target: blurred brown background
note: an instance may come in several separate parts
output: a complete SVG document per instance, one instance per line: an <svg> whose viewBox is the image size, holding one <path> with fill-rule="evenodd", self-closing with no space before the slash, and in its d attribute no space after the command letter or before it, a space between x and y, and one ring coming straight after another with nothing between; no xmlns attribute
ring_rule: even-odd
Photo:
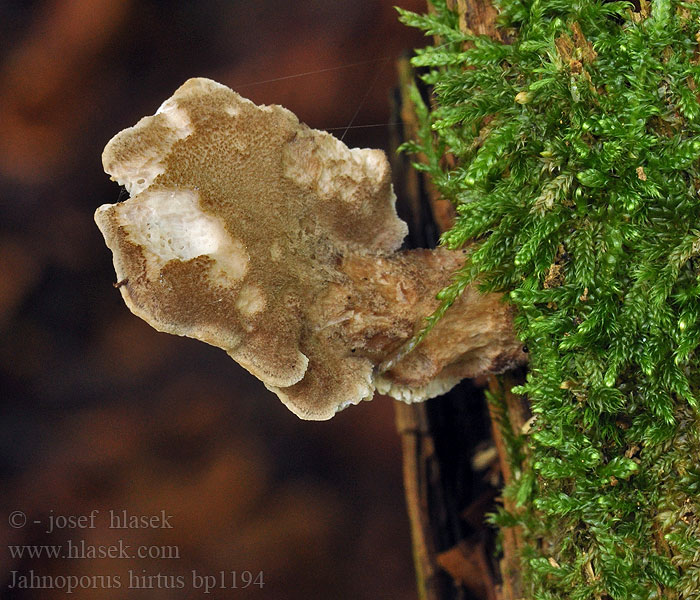
<svg viewBox="0 0 700 600"><path fill-rule="evenodd" d="M281 103L307 123L340 134L360 107L353 125L389 123L389 93L396 82L394 58L423 42L419 35L398 23L393 4L422 11L424 0L298 0L119 1L115 0L0 0L0 439L0 595L1 599L64 597L65 590L11 589L14 570L24 575L119 575L122 588L75 590L73 598L136 598L381 599L415 598L408 524L402 496L400 447L394 428L392 401L382 398L347 410L325 424L299 421L270 392L218 350L194 341L157 333L128 312L115 288L111 258L91 217L98 204L118 201L119 189L101 170L100 153L111 136L154 111L189 76L207 76L224 83L258 103ZM12 558L7 544L60 544L70 539L91 544L177 545L178 560L85 560ZM235 571L264 572L264 588L214 590L206 596L192 588L191 571L204 575ZM109 509L137 514L171 514L173 529L108 530ZM350 128L344 138L350 146L388 147L388 126ZM140 576L161 574L185 577L185 589L129 589L129 570ZM52 515L87 515L97 509L96 528L45 533ZM7 517L14 511L23 511L28 524L13 529Z"/></svg>

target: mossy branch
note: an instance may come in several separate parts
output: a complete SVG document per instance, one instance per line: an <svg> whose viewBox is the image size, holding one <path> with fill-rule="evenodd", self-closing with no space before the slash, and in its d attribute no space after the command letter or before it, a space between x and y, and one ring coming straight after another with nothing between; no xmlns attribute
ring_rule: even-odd
<svg viewBox="0 0 700 600"><path fill-rule="evenodd" d="M401 10L403 22L440 36L440 45L418 52L413 64L429 69L424 78L434 88L435 106L430 109L414 94L421 121L418 140L404 148L428 158L422 166L458 211L454 227L443 235L442 243L454 249L470 243L466 263L440 295L441 305L411 344L417 344L469 284L477 280L483 291L505 292L518 311L516 331L530 350L531 367L527 382L515 392L526 395L536 418L528 436L522 476L505 492L519 507L498 517L502 527L520 526L526 541L522 554L528 596L535 598L688 598L700 595L700 504L697 493L700 456L698 422L700 319L700 102L699 4L672 0L639 3L555 0L498 0L499 24L509 44L465 33L445 2L434 2L434 12L424 17Z"/></svg>

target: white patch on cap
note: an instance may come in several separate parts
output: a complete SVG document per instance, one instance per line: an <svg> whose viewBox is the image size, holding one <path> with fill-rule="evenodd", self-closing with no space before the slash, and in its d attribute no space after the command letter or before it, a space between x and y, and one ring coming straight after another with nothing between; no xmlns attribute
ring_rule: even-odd
<svg viewBox="0 0 700 600"><path fill-rule="evenodd" d="M251 317L265 308L265 297L261 290L256 286L251 284L246 284L240 291L236 300L236 307L244 317Z"/></svg>
<svg viewBox="0 0 700 600"><path fill-rule="evenodd" d="M192 190L160 190L144 192L137 197L117 206L123 212L122 221L129 224L124 226L131 240L151 253L163 264L171 260L185 261L204 255L215 259L218 267L235 280L239 280L245 275L250 259L242 244L231 237L219 219L201 210L198 193Z"/></svg>
<svg viewBox="0 0 700 600"><path fill-rule="evenodd" d="M172 134L165 139L168 144L167 148L155 146L144 146L144 152L137 154L130 160L124 160L110 166L109 172L118 183L124 186L132 197L139 194L150 186L157 177L166 171L161 159L168 154L170 149L174 143L189 136L194 131L186 111L178 107L175 101L169 98L158 110L155 117L148 117L137 124L137 128L145 126L144 120L149 119L157 119L159 114L165 121L164 125L170 129Z"/></svg>

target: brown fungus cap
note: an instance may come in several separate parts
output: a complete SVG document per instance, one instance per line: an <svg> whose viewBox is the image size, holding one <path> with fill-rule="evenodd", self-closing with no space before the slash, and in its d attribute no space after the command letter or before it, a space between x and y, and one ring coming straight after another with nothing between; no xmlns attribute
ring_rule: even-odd
<svg viewBox="0 0 700 600"><path fill-rule="evenodd" d="M461 348L456 358L438 344L436 356L414 355L409 367L376 376L376 367L414 334L422 319L436 307L435 293L445 285L462 258L456 253L441 251L396 252L406 232L406 225L397 217L387 158L380 150L350 149L329 134L308 128L289 111L279 106L257 106L226 87L207 79L190 79L155 113L115 136L103 151L104 170L129 191L131 198L122 203L101 206L94 217L113 255L120 290L129 309L160 331L192 337L220 347L279 396L293 412L304 419L328 419L345 406L371 398L377 385L385 392L408 401L421 400L454 385L461 377L508 366L518 359L519 346L510 333L507 343L490 343L477 334L477 348L489 350L467 361ZM507 332L510 322L502 305L492 300L489 310Z"/></svg>

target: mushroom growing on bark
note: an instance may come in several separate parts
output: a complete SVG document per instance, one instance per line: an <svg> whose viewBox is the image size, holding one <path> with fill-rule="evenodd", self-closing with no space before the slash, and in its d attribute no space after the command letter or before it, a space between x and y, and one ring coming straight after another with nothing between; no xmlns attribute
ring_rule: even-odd
<svg viewBox="0 0 700 600"><path fill-rule="evenodd" d="M421 344L382 373L380 368L421 328L424 319L437 307L436 293L450 282L451 275L463 262L464 254L443 249L398 251L408 228L397 216L387 157L380 150L350 149L328 133L310 129L281 106L257 106L214 80L190 79L152 115L116 135L103 151L104 170L130 193L128 201L99 207L94 218L113 254L119 289L129 309L160 331L196 338L221 348L266 385L301 419L327 420L343 407L371 398L375 390L408 402L420 401L446 391L463 378L502 371L525 359L513 333L510 312L497 295L484 295L469 287Z"/></svg>

